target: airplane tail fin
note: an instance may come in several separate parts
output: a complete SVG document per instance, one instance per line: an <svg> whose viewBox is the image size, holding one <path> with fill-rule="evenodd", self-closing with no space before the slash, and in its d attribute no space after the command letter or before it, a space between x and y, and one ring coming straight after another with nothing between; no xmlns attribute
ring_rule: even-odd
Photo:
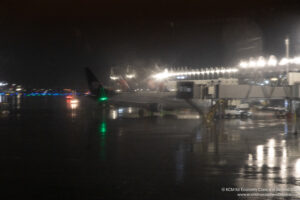
<svg viewBox="0 0 300 200"><path fill-rule="evenodd" d="M131 89L127 81L122 77L120 77L122 78L118 81L120 85L122 90L125 91L131 91Z"/></svg>
<svg viewBox="0 0 300 200"><path fill-rule="evenodd" d="M98 96L99 90L103 87L99 81L89 68L85 68L86 76L88 84L89 89L92 95L97 96Z"/></svg>

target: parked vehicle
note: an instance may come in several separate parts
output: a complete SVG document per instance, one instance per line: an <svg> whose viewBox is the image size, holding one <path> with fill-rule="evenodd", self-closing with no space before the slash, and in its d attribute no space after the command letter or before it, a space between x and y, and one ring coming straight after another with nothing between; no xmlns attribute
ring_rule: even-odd
<svg viewBox="0 0 300 200"><path fill-rule="evenodd" d="M242 116L243 111L239 109L225 109L225 117L227 118L231 118L233 117L238 118Z"/></svg>
<svg viewBox="0 0 300 200"><path fill-rule="evenodd" d="M252 116L252 112L247 110L243 110L235 108L236 109L225 109L225 118L251 118Z"/></svg>
<svg viewBox="0 0 300 200"><path fill-rule="evenodd" d="M250 111L242 111L241 116L243 118L252 118L252 112Z"/></svg>
<svg viewBox="0 0 300 200"><path fill-rule="evenodd" d="M287 115L287 111L285 110L279 109L281 110L276 110L275 113L276 117L279 118L285 118Z"/></svg>
<svg viewBox="0 0 300 200"><path fill-rule="evenodd" d="M249 110L250 109L250 105L247 103L243 103L245 104L241 104L237 106L237 109L245 110Z"/></svg>

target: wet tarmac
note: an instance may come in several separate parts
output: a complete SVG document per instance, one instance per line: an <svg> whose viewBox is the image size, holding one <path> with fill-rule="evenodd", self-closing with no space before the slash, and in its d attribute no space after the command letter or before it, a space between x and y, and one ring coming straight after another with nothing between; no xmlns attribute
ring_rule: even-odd
<svg viewBox="0 0 300 200"><path fill-rule="evenodd" d="M293 133L295 128L293 124L285 119L268 118L264 119L226 119L218 121L210 128L203 127L198 119L194 117L185 117L178 119L174 117L151 117L138 118L134 113L135 108L117 109L108 109L101 106L86 97L80 97L78 102L68 102L62 97L37 97L15 98L9 97L9 99L1 99L0 106L0 155L1 163L0 167L1 195L7 199L78 199L198 199L298 199L300 195L300 136Z"/></svg>

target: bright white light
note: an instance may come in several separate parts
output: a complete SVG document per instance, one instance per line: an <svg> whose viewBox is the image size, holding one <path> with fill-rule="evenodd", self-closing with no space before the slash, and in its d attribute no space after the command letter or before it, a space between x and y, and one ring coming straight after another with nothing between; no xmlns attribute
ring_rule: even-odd
<svg viewBox="0 0 300 200"><path fill-rule="evenodd" d="M77 104L79 101L80 100L74 99L73 99L69 102L72 104Z"/></svg>
<svg viewBox="0 0 300 200"><path fill-rule="evenodd" d="M164 72L153 75L153 79L154 78L158 80L166 79L167 78L171 76L172 75L168 73L168 69L165 69Z"/></svg>
<svg viewBox="0 0 300 200"><path fill-rule="evenodd" d="M269 80L265 80L265 82L264 80L265 84L269 84Z"/></svg>
<svg viewBox="0 0 300 200"><path fill-rule="evenodd" d="M274 147L275 145L275 139L271 138L273 139L270 139L268 143L269 147Z"/></svg>
<svg viewBox="0 0 300 200"><path fill-rule="evenodd" d="M127 78L131 79L135 77L135 74L126 74L126 78Z"/></svg>
<svg viewBox="0 0 300 200"><path fill-rule="evenodd" d="M116 110L112 110L112 111L111 115L112 119L117 119L117 111Z"/></svg>
<svg viewBox="0 0 300 200"><path fill-rule="evenodd" d="M284 66L282 65L287 65L289 62L290 61L286 58L282 58L280 62L279 61L279 65Z"/></svg>
<svg viewBox="0 0 300 200"><path fill-rule="evenodd" d="M168 69L166 69L162 72L153 75L151 76L157 80L161 80L166 79L171 77L175 77L177 79L184 79L189 75L198 75L203 74L201 75L207 74L207 75L211 74L220 73L235 73L239 71L238 68L214 68L206 68L206 69L199 71L193 71L195 70L189 71L173 72L169 72Z"/></svg>
<svg viewBox="0 0 300 200"><path fill-rule="evenodd" d="M69 101L71 102L70 103L71 109L76 109L77 108L79 104L79 100L77 99L73 99Z"/></svg>
<svg viewBox="0 0 300 200"><path fill-rule="evenodd" d="M248 67L248 63L245 61L241 61L239 65L241 68L247 68Z"/></svg>
<svg viewBox="0 0 300 200"><path fill-rule="evenodd" d="M262 145L258 145L256 148L256 155L257 165L258 167L262 167L264 158L264 149L263 151L264 146Z"/></svg>
<svg viewBox="0 0 300 200"><path fill-rule="evenodd" d="M289 64L300 65L300 56L292 58L282 58L279 62L277 59L274 55L271 55L268 60L261 56L256 60L252 57L250 58L248 62L246 61L240 61L239 66L241 68L252 68L269 66L270 67L280 66L284 66Z"/></svg>
<svg viewBox="0 0 300 200"><path fill-rule="evenodd" d="M281 167L279 168L281 168L280 173L282 178L286 178L287 174L287 169L286 171L287 165L287 151L285 146L283 146L282 155L281 163Z"/></svg>
<svg viewBox="0 0 300 200"><path fill-rule="evenodd" d="M264 67L266 64L265 58L261 56L260 56L257 61L257 63L256 63L258 67Z"/></svg>
<svg viewBox="0 0 300 200"><path fill-rule="evenodd" d="M275 163L275 141L274 139L270 139L269 141L268 150L268 166L270 167L274 167Z"/></svg>
<svg viewBox="0 0 300 200"><path fill-rule="evenodd" d="M2 82L0 82L0 86L4 86L8 85L8 83Z"/></svg>
<svg viewBox="0 0 300 200"><path fill-rule="evenodd" d="M277 60L275 56L271 55L268 61L268 66L276 66L277 64Z"/></svg>
<svg viewBox="0 0 300 200"><path fill-rule="evenodd" d="M295 175L298 179L300 176L300 159L297 159L296 163L295 164Z"/></svg>
<svg viewBox="0 0 300 200"><path fill-rule="evenodd" d="M285 41L285 45L289 45L289 38L286 38Z"/></svg>
<svg viewBox="0 0 300 200"><path fill-rule="evenodd" d="M224 70L226 71L224 72L230 73L234 73L238 71L238 69L236 68L229 68Z"/></svg>
<svg viewBox="0 0 300 200"><path fill-rule="evenodd" d="M234 73L238 72L239 70L235 68L233 68L232 71Z"/></svg>
<svg viewBox="0 0 300 200"><path fill-rule="evenodd" d="M76 109L78 106L78 104L71 104L70 103L71 109Z"/></svg>
<svg viewBox="0 0 300 200"><path fill-rule="evenodd" d="M16 91L21 91L23 89L21 88L16 88Z"/></svg>
<svg viewBox="0 0 300 200"><path fill-rule="evenodd" d="M275 77L274 77L269 80L273 81L277 81L279 79Z"/></svg>
<svg viewBox="0 0 300 200"><path fill-rule="evenodd" d="M248 162L249 166L252 166L253 164L253 158L252 154L248 154Z"/></svg>
<svg viewBox="0 0 300 200"><path fill-rule="evenodd" d="M253 59L255 58L250 58L249 61L249 66L252 67L256 67L257 65L255 60Z"/></svg>
<svg viewBox="0 0 300 200"><path fill-rule="evenodd" d="M291 62L294 64L300 64L300 57L296 57L292 59L291 58Z"/></svg>
<svg viewBox="0 0 300 200"><path fill-rule="evenodd" d="M116 80L120 78L116 76L111 76L109 77L113 80Z"/></svg>

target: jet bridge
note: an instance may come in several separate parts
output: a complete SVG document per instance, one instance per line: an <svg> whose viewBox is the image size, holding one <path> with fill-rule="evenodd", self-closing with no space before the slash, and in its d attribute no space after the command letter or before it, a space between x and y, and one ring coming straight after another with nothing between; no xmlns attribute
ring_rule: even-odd
<svg viewBox="0 0 300 200"><path fill-rule="evenodd" d="M216 92L214 96L215 98L226 99L251 99L255 98L262 99L278 99L295 98L299 98L299 92L296 91L300 89L299 88L288 86L290 87L275 87L267 86L245 85L217 85L216 84L215 89Z"/></svg>
<svg viewBox="0 0 300 200"><path fill-rule="evenodd" d="M284 86L272 87L274 86L256 85L223 85L219 84L215 85L204 85L194 84L191 82L179 82L177 85L177 97L185 99L189 98L198 99L288 99L300 99L300 85Z"/></svg>
<svg viewBox="0 0 300 200"><path fill-rule="evenodd" d="M296 99L294 100L300 99L300 85L296 85L281 87L283 86L277 87L268 86L246 85L216 85L215 88L215 92L214 97L220 99Z"/></svg>

